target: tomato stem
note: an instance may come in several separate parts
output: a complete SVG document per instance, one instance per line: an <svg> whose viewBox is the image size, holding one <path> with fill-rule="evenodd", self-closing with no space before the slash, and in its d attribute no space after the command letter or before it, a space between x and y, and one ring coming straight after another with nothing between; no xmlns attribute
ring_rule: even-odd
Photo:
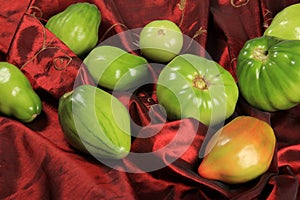
<svg viewBox="0 0 300 200"><path fill-rule="evenodd" d="M267 60L268 52L269 51L265 51L267 50L260 48L255 49L252 53L253 58L254 58L263 62Z"/></svg>
<svg viewBox="0 0 300 200"><path fill-rule="evenodd" d="M193 86L199 89L203 90L208 89L208 84L204 77L197 74L193 80Z"/></svg>
<svg viewBox="0 0 300 200"><path fill-rule="evenodd" d="M159 29L157 33L158 33L159 36L164 35L162 36L166 35L166 30L164 29Z"/></svg>

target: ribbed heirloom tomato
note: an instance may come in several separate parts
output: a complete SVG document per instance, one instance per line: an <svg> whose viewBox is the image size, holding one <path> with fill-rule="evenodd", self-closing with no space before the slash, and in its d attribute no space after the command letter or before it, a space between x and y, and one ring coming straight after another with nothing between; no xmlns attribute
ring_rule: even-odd
<svg viewBox="0 0 300 200"><path fill-rule="evenodd" d="M243 48L242 48L238 57L237 70L238 85L239 85L241 93L248 103L257 108L267 111L285 110L291 108L300 102L300 92L299 88L300 82L300 40L280 40L280 39L268 36L264 36L256 38L247 41Z"/></svg>
<svg viewBox="0 0 300 200"><path fill-rule="evenodd" d="M183 54L174 58L160 73L157 83L157 90L156 92L159 104L163 106L167 112L168 118L173 120L192 117L207 125L211 125L219 123L223 121L233 114L238 97L238 89L235 81L230 73L217 63L200 56L189 54Z"/></svg>

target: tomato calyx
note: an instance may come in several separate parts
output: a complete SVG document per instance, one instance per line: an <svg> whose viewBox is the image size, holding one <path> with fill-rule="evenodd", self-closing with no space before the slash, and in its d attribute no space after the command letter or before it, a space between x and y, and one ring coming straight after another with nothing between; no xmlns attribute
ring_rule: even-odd
<svg viewBox="0 0 300 200"><path fill-rule="evenodd" d="M166 30L161 28L161 30L160 28L157 32L159 36L163 36L166 35Z"/></svg>
<svg viewBox="0 0 300 200"><path fill-rule="evenodd" d="M206 79L202 76L198 74L196 75L195 76L193 80L193 87L197 88L201 90L205 90L208 89L209 84Z"/></svg>
<svg viewBox="0 0 300 200"><path fill-rule="evenodd" d="M253 50L252 55L254 59L264 62L267 60L268 56L268 51L263 48L257 48Z"/></svg>

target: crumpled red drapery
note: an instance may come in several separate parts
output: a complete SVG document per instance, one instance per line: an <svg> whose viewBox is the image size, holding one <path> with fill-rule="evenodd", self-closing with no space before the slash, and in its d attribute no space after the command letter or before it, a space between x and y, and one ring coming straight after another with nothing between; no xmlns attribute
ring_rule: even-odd
<svg viewBox="0 0 300 200"><path fill-rule="evenodd" d="M131 151L139 155L151 152L159 152L150 158L153 165L164 166L155 170L148 170L151 164L147 162L148 157L129 157L119 162L107 165L92 157L80 153L68 145L59 126L57 112L58 100L60 96L74 87L74 83L92 83L90 76L81 66L82 58L77 57L58 39L43 26L49 17L61 11L71 4L80 1L70 0L26 0L22 1L2 1L0 15L0 59L15 64L23 71L43 101L43 112L33 123L25 124L4 116L0 115L0 199L177 199L299 199L300 157L300 105L289 110L272 113L263 112L251 107L241 98L232 118L239 115L250 115L267 121L274 128L277 140L277 148L271 165L268 171L258 178L245 184L231 185L205 179L197 175L197 168L201 161L198 154L209 128L195 120L186 119L166 123L156 104L155 87L150 84L131 94L124 92L114 93L128 108L132 117L134 138ZM182 32L202 46L202 50L187 43L182 51L203 54L203 48L216 61L235 76L236 58L245 41L261 35L276 14L285 7L300 1L292 0L275 1L267 0L208 0L196 1L182 0L156 1L133 0L129 1L113 0L90 0L98 6L102 14L102 21L99 34L99 42L104 41L112 36L125 31L142 27L147 23L155 19L170 19L180 26ZM132 38L120 37L117 43L130 51L137 35ZM159 72L154 66L151 70L154 82ZM168 143L177 144L161 151Z"/></svg>

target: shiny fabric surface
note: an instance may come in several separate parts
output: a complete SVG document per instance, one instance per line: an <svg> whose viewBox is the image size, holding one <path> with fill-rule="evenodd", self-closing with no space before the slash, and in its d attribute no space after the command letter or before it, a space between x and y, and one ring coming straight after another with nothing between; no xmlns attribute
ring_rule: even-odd
<svg viewBox="0 0 300 200"><path fill-rule="evenodd" d="M289 199L300 199L299 185L300 173L300 105L289 110L270 113L258 110L250 106L240 97L235 112L231 118L241 115L250 115L266 121L274 128L277 140L276 151L269 170L258 178L245 184L231 185L202 178L196 173L201 160L199 153L207 132L214 131L193 119L186 119L175 121L165 121L163 113L157 105L154 84L149 84L132 93L126 92L114 93L129 109L132 120L133 139L131 152L141 154L154 151L158 153L151 157L155 164L165 166L148 172L143 157L129 157L117 163L112 167L100 162L93 157L80 153L69 146L62 133L58 120L57 110L59 97L82 83L93 84L90 76L82 65L83 58L79 58L48 30L44 26L49 17L61 11L71 4L80 1L70 0L27 0L23 1L2 1L0 15L0 61L7 61L19 67L29 79L32 85L43 101L43 112L33 123L25 124L6 116L0 115L0 199L151 199L184 199L188 200L199 199ZM201 55L207 54L235 76L236 61L239 51L247 40L261 35L277 12L289 5L300 2L295 0L272 1L268 0L203 0L199 1L183 0L155 1L135 0L128 1L114 0L91 0L90 2L96 4L102 13L102 20L99 32L99 43L119 33L142 27L149 22L156 19L169 19L179 25L183 33L203 48L186 41L182 52L191 52ZM113 41L128 50L138 54L134 45L138 39L138 34L131 37L124 35ZM150 65L151 78L154 83L157 78L160 68ZM166 144L176 144L165 149Z"/></svg>

